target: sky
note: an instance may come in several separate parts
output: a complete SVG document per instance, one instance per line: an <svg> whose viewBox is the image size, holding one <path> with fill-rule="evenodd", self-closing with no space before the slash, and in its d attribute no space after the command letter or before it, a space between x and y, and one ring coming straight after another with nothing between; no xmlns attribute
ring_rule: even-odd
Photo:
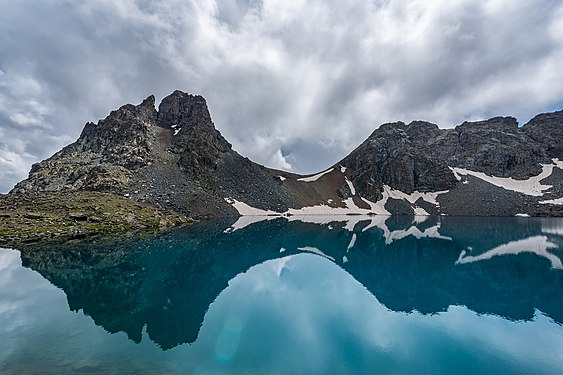
<svg viewBox="0 0 563 375"><path fill-rule="evenodd" d="M481 1L459 0L308 0L196 0L96 0L0 1L0 192L6 192L27 175L32 163L45 159L78 137L86 121L96 122L125 103L137 104L153 93L159 101L176 89L205 96L215 125L239 153L267 166L303 173L319 172L344 157L383 122L426 120L445 128L468 121L508 115L516 117L521 125L540 112L559 110L563 108L563 2L559 0L497 0Z"/></svg>

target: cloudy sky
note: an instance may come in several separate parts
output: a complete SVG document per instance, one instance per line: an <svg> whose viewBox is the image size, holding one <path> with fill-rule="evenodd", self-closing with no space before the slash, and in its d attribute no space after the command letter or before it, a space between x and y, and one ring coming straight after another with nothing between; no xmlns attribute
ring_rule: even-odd
<svg viewBox="0 0 563 375"><path fill-rule="evenodd" d="M523 124L537 113L563 108L563 2L559 0L409 0L247 0L177 0L161 1L139 0L95 0L0 1L0 192L5 192L26 175L32 163L44 159L77 138L84 124L104 117L124 103L138 103L153 93L158 101L176 89L205 96L216 126L241 154L265 165L304 173L318 171L339 160L383 122L425 119L444 127L498 115L513 115Z"/></svg>

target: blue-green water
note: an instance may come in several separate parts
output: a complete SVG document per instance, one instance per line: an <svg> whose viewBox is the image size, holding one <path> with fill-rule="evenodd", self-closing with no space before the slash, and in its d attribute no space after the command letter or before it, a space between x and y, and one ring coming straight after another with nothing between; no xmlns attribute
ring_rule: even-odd
<svg viewBox="0 0 563 375"><path fill-rule="evenodd" d="M92 373L127 374L164 373L187 374L560 374L563 366L563 219L430 217L418 223L411 218L347 217L348 222L331 221L327 217L307 220L324 221L325 225L277 219L255 223L206 222L159 237L108 244L94 241L55 246L42 246L21 251L0 250L0 374Z"/></svg>

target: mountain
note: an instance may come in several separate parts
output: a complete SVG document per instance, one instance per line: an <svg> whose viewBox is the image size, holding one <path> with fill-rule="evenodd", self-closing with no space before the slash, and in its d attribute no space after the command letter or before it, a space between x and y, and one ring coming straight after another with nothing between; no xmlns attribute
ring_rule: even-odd
<svg viewBox="0 0 563 375"><path fill-rule="evenodd" d="M346 157L323 172L310 176L303 176L262 166L238 154L214 126L204 98L178 91L164 98L156 110L154 96L150 96L138 105L124 105L96 124L87 122L78 140L43 162L33 165L29 177L16 185L9 195L46 194L57 192L90 191L116 194L132 200L198 218L239 215L360 214L423 214L498 216L531 215L563 216L563 111L539 115L520 128L513 117L497 117L484 121L464 123L451 129L441 129L436 125L421 120L406 124L400 122L381 125L360 145Z"/></svg>

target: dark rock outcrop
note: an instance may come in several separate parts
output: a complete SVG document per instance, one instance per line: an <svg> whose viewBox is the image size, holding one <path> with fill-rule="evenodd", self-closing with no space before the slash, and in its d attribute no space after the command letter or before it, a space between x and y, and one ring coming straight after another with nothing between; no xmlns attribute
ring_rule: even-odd
<svg viewBox="0 0 563 375"><path fill-rule="evenodd" d="M518 127L516 119L509 117L497 117L489 120L476 122L465 122L453 129L445 130L438 136L430 140L428 144L433 150L436 156L450 165L477 171L500 177L511 177L519 179L524 179L540 173L541 169L540 163L550 163L546 148L543 144L529 137L523 129Z"/></svg>
<svg viewBox="0 0 563 375"><path fill-rule="evenodd" d="M433 191L446 190L454 186L457 181L445 162L436 156L431 148L426 144L440 132L437 126L429 123L421 122L414 122L408 125L401 122L383 125L371 134L369 138L338 164L346 167L351 180L364 197L374 201L380 200L383 184L385 184L409 194L415 191Z"/></svg>
<svg viewBox="0 0 563 375"><path fill-rule="evenodd" d="M415 121L407 125L401 122L386 124L377 129L355 150L338 164L347 168L346 173L355 186L361 196L373 201L381 199L384 184L406 193L452 190L459 193L451 194L451 199L446 199L449 214L495 215L512 215L519 212L552 215L556 212L563 212L560 207L538 205L538 199L494 186L484 182L461 187L449 167L458 167L498 177L507 177L522 180L542 173L542 164L552 164L552 158L561 158L563 147L563 111L554 113L538 115L523 127L518 127L516 119L509 117L497 117L484 121L466 122L452 129L439 129L437 125L420 121ZM555 178L551 183L553 187L550 191L556 193L560 180ZM490 203L491 198L496 197L495 204Z"/></svg>
<svg viewBox="0 0 563 375"><path fill-rule="evenodd" d="M231 150L231 146L215 128L212 121L204 97L186 94L180 91L176 91L161 102L158 113L157 124L163 128L174 129L174 135L171 142L173 152L179 155L179 164L182 169L193 175L198 175L207 170L215 170L222 154Z"/></svg>
<svg viewBox="0 0 563 375"><path fill-rule="evenodd" d="M557 158L563 161L563 111L556 111L558 112L540 114L536 116L525 125L522 129L529 137L545 147L546 154L550 158Z"/></svg>

